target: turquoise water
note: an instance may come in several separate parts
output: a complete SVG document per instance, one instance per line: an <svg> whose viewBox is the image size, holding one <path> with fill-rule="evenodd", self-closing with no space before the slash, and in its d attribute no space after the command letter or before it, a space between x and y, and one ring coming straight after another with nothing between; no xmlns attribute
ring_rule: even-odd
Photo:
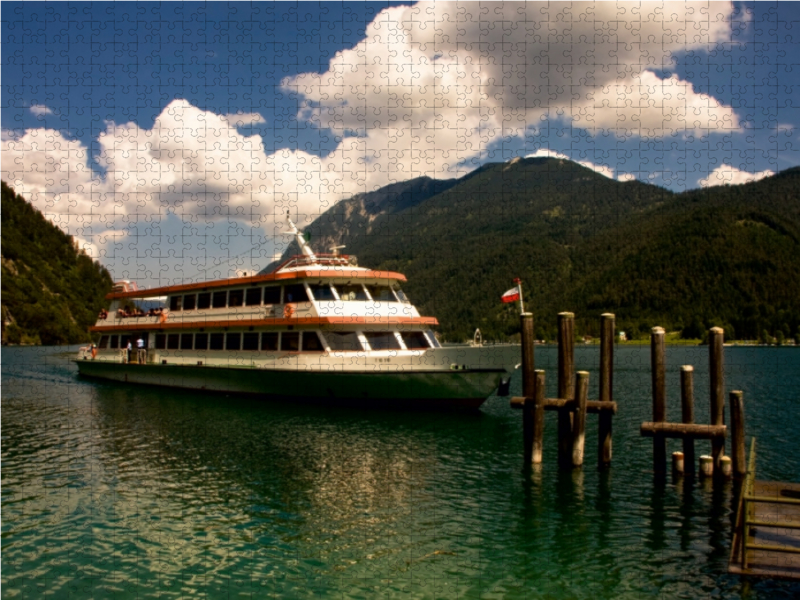
<svg viewBox="0 0 800 600"><path fill-rule="evenodd" d="M480 412L466 414L386 412L256 401L79 379L64 348L2 348L2 594L8 598L638 598L792 598L800 595L800 585L765 581L747 583L726 574L731 534L733 486L691 481L656 483L651 473L652 442L638 436L639 424L651 418L649 349L624 346L616 350L615 395L621 411L614 421L614 463L606 474L596 471L596 415L588 416L586 468L562 473L555 468L555 414L547 414L544 466L538 471L523 468L520 414L503 398L490 398ZM744 390L748 437L757 436L759 478L800 481L797 428L800 411L800 350L792 348L726 348L726 390ZM694 364L698 422L708 421L706 348L668 348L669 419L679 420L678 371L680 364ZM536 347L537 368L547 369L549 394L555 395L555 348ZM592 396L596 387L597 347L579 347L576 368L592 371ZM520 394L520 380L514 377L511 394ZM697 442L698 455L707 451L707 442Z"/></svg>

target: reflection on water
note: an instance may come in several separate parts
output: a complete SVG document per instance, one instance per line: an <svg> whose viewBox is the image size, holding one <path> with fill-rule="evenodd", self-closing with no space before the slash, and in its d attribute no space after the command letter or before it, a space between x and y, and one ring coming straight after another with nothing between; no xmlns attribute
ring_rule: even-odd
<svg viewBox="0 0 800 600"><path fill-rule="evenodd" d="M544 598L741 597L741 581L726 575L735 489L689 478L657 481L651 474L651 442L638 436L639 423L650 418L648 349L618 348L614 385L621 412L614 420L614 462L610 471L596 472L596 420L588 422L586 469L566 472L556 470L555 418L547 417L544 466L525 468L522 463L520 414L508 408L507 399L492 398L478 414L423 414L291 405L77 379L73 366L59 349L3 348L2 494L3 592L6 597L311 597L315 596L445 598ZM759 436L761 477L800 480L800 464L795 452L777 462L784 441L795 439L786 411L800 380L800 352L780 354L782 378L763 375L776 358L775 349L727 349L728 388L744 388L749 434ZM701 349L668 349L669 417L679 418L678 371L681 364L695 364L698 421L707 419L707 356ZM748 597L795 597L800 586L756 581ZM596 394L596 350L578 349L577 368L591 370ZM537 366L555 372L555 351L537 347ZM511 394L521 393L515 378Z"/></svg>

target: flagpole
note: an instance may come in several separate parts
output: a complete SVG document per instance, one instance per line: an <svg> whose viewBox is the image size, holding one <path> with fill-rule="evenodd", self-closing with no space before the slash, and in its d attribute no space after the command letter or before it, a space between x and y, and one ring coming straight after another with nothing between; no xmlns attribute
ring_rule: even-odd
<svg viewBox="0 0 800 600"><path fill-rule="evenodd" d="M514 279L517 284L519 292L519 294L520 314L524 314L524 305L523 301L522 284L520 279Z"/></svg>

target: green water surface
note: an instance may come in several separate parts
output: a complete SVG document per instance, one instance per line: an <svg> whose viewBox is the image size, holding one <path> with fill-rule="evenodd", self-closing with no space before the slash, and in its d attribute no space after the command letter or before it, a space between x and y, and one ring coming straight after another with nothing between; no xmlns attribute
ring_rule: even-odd
<svg viewBox="0 0 800 600"><path fill-rule="evenodd" d="M747 581L726 574L731 535L733 486L689 481L655 482L651 472L652 442L638 435L641 421L651 420L649 348L617 347L614 392L621 410L614 420L614 462L609 472L596 471L596 415L588 415L586 467L576 472L559 472L555 467L556 415L547 413L544 468L533 470L522 465L521 414L508 408L508 398L491 398L478 413L429 413L374 411L254 400L79 379L66 348L2 348L2 597L15 598L792 598L800 596L800 584ZM726 390L744 390L748 436L758 436L758 477L800 482L800 348L726 348ZM705 347L668 348L669 419L679 420L679 365L694 364L698 422L708 422L708 356ZM537 368L547 369L548 395L555 396L556 349L536 347ZM591 397L596 396L597 347L577 348L576 367L592 372ZM514 377L511 394L521 394L519 376ZM698 442L697 454L708 452L708 442ZM680 449L679 441L670 440L669 452Z"/></svg>

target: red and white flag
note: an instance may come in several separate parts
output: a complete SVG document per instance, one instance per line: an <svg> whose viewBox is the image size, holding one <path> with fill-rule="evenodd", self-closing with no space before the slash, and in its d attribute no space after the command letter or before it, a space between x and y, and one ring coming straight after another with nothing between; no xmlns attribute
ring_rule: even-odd
<svg viewBox="0 0 800 600"><path fill-rule="evenodd" d="M520 298L520 290L519 286L515 286L515 287L505 292L501 298L502 302L506 303L517 302Z"/></svg>

